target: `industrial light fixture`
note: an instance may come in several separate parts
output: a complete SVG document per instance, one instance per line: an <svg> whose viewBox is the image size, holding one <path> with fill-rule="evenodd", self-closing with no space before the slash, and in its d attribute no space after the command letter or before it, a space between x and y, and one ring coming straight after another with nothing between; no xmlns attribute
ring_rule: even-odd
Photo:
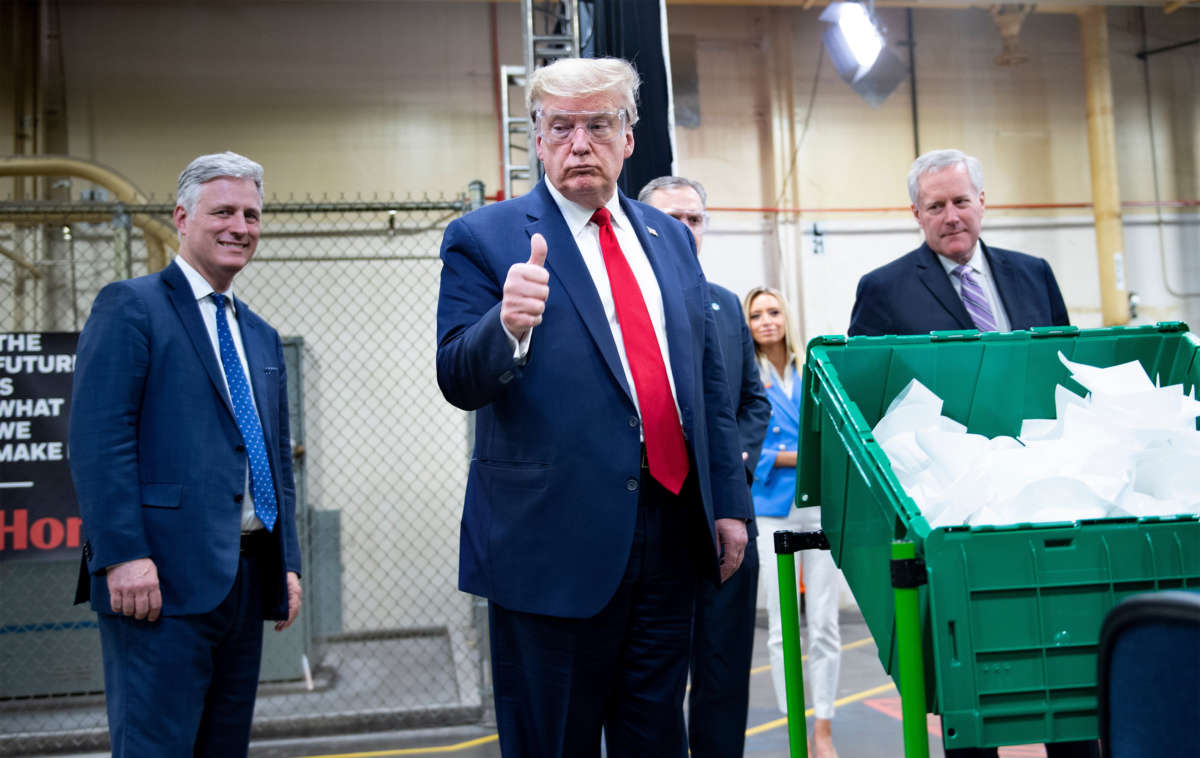
<svg viewBox="0 0 1200 758"><path fill-rule="evenodd" d="M829 24L823 35L824 44L839 75L857 92L873 106L880 105L905 77L906 71L902 63L886 46L883 33L873 16L873 0L870 5L858 2L831 2L821 14L820 20Z"/></svg>

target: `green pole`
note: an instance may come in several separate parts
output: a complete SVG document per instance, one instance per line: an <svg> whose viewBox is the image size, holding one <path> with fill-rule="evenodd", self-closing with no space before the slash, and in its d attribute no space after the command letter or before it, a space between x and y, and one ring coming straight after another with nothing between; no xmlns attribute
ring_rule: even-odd
<svg viewBox="0 0 1200 758"><path fill-rule="evenodd" d="M791 532L781 531L775 533L779 587L780 611L785 672L789 749L792 758L808 758L804 692L799 625L798 589L795 565L795 548L787 543Z"/></svg>
<svg viewBox="0 0 1200 758"><path fill-rule="evenodd" d="M929 749L926 716L926 696L919 607L919 586L924 583L923 568L916 559L916 551L914 542L892 542L892 577L894 592L899 674L905 754L906 758L929 758ZM910 571L898 570L898 563L904 568L920 569Z"/></svg>

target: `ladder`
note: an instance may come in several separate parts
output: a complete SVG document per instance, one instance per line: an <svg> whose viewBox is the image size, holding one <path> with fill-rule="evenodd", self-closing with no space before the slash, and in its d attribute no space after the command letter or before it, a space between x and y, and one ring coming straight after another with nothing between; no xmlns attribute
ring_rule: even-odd
<svg viewBox="0 0 1200 758"><path fill-rule="evenodd" d="M502 129L504 164L503 188L506 199L529 191L543 174L535 148L535 137L529 113L525 111L524 97L526 84L526 73L563 57L578 57L580 53L579 0L521 0L523 22L524 66L504 65L500 67L498 87L501 95Z"/></svg>

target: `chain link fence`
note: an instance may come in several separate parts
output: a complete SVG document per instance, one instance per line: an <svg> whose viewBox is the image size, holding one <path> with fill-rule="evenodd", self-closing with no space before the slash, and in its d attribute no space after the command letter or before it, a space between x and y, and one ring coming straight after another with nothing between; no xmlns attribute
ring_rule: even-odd
<svg viewBox="0 0 1200 758"><path fill-rule="evenodd" d="M469 417L443 400L435 383L434 344L440 241L446 223L482 201L482 185L472 184L472 199L436 202L267 203L258 254L235 282L236 294L275 327L285 339L301 544L304 551L304 613L284 634L267 627L262 676L255 718L255 736L287 736L479 722L490 714L484 609L457 588L458 525L469 449ZM99 641L93 612L71 604L78 567L78 533L38 520L33 508L16 520L15 491L4 486L16 469L0 455L0 592L0 754L11 755L74 749L103 749L107 744ZM97 291L109 281L145 273L158 255L144 220L170 225L171 205L59 204L0 204L0 334L74 333L83 327ZM10 355L23 346L9 339ZM0 396L0 425L7 412Z"/></svg>

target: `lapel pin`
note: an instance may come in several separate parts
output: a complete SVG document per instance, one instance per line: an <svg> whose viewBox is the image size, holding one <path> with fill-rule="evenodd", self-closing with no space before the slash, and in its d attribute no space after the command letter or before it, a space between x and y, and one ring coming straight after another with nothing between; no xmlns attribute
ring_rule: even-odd
<svg viewBox="0 0 1200 758"><path fill-rule="evenodd" d="M653 227L647 226L646 228L650 235L657 237L658 233Z"/></svg>

